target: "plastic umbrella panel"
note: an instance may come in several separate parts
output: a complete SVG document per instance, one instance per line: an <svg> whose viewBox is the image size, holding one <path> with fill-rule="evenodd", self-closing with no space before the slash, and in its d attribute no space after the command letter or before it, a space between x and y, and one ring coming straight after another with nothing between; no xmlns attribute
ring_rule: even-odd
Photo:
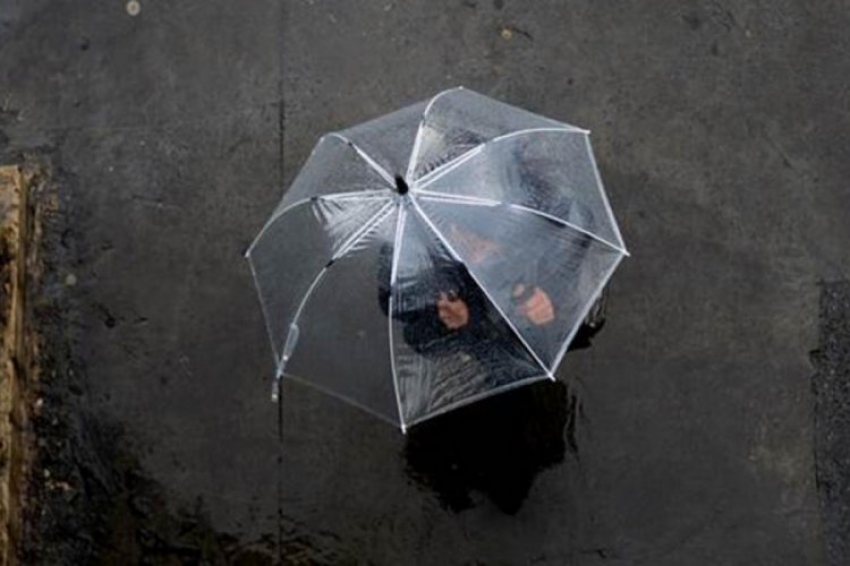
<svg viewBox="0 0 850 566"><path fill-rule="evenodd" d="M582 320L618 264L627 253L600 180L586 131L538 116L465 89L453 89L427 101L339 133L324 136L247 253L252 268L272 344L278 378L284 375L346 400L403 428L476 400L553 375Z"/></svg>

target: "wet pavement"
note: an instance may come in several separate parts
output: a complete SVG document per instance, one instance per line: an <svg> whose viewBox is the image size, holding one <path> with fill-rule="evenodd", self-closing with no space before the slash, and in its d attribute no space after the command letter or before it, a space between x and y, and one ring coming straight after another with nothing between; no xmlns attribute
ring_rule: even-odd
<svg viewBox="0 0 850 566"><path fill-rule="evenodd" d="M813 390L815 394L816 460L816 477L820 494L826 552L829 564L840 565L850 561L850 499L850 437L847 433L850 427L850 341L850 282L844 280L824 284L821 299L821 330L818 350L813 353L813 360L818 370L813 383Z"/></svg>
<svg viewBox="0 0 850 566"><path fill-rule="evenodd" d="M72 486L68 494L33 487L44 512L31 520L30 563L209 563L292 564L784 564L840 564L824 550L841 529L823 528L816 470L812 350L818 349L821 283L847 279L850 117L847 98L850 9L843 2L721 2L643 3L477 0L434 2L164 2L114 3L0 1L0 156L12 163L24 152L38 156L53 168L60 213L47 224L50 271L39 296L38 322L47 338L44 416L34 424L45 441L37 470ZM320 135L381 114L458 84L591 130L601 172L631 255L610 284L608 321L590 348L568 354L559 374L564 384L520 390L403 435L379 420L295 383L284 386L282 443L278 436L278 407L269 402L271 359L261 315L243 252Z"/></svg>

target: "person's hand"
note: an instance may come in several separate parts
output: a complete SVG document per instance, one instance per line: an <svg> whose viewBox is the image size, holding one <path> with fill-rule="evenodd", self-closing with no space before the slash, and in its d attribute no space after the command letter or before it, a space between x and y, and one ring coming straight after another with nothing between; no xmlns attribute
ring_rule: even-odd
<svg viewBox="0 0 850 566"><path fill-rule="evenodd" d="M437 304L439 317L442 323L450 330L455 330L463 327L467 325L469 321L469 310L465 302L453 294L450 296L441 291Z"/></svg>
<svg viewBox="0 0 850 566"><path fill-rule="evenodd" d="M542 325L551 322L555 317L554 307L548 294L538 287L535 287L529 298L517 307L517 311L522 315L527 317L534 325ZM526 291L525 285L519 283L514 289L513 296L517 299L523 296Z"/></svg>

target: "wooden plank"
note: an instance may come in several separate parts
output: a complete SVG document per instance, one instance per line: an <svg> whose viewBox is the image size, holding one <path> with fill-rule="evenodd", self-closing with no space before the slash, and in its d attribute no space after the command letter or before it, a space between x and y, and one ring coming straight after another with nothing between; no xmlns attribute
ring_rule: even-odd
<svg viewBox="0 0 850 566"><path fill-rule="evenodd" d="M38 269L37 258L39 233L28 197L42 182L41 168L26 162L20 166L0 166L0 566L10 566L18 563L16 553L20 533L29 458L28 407L26 392L32 389L37 378L37 364L38 338L28 322L26 296L28 287L36 278Z"/></svg>

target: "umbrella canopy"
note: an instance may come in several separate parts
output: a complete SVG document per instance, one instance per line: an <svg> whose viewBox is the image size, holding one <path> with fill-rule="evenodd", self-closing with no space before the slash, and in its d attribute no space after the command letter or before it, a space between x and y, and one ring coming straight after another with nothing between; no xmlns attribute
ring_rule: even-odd
<svg viewBox="0 0 850 566"><path fill-rule="evenodd" d="M541 379L552 379L576 331L623 256L628 255L601 183L586 130L530 113L460 87L386 116L322 138L247 253L274 351L277 382L284 374L345 400L405 428L456 407Z"/></svg>

